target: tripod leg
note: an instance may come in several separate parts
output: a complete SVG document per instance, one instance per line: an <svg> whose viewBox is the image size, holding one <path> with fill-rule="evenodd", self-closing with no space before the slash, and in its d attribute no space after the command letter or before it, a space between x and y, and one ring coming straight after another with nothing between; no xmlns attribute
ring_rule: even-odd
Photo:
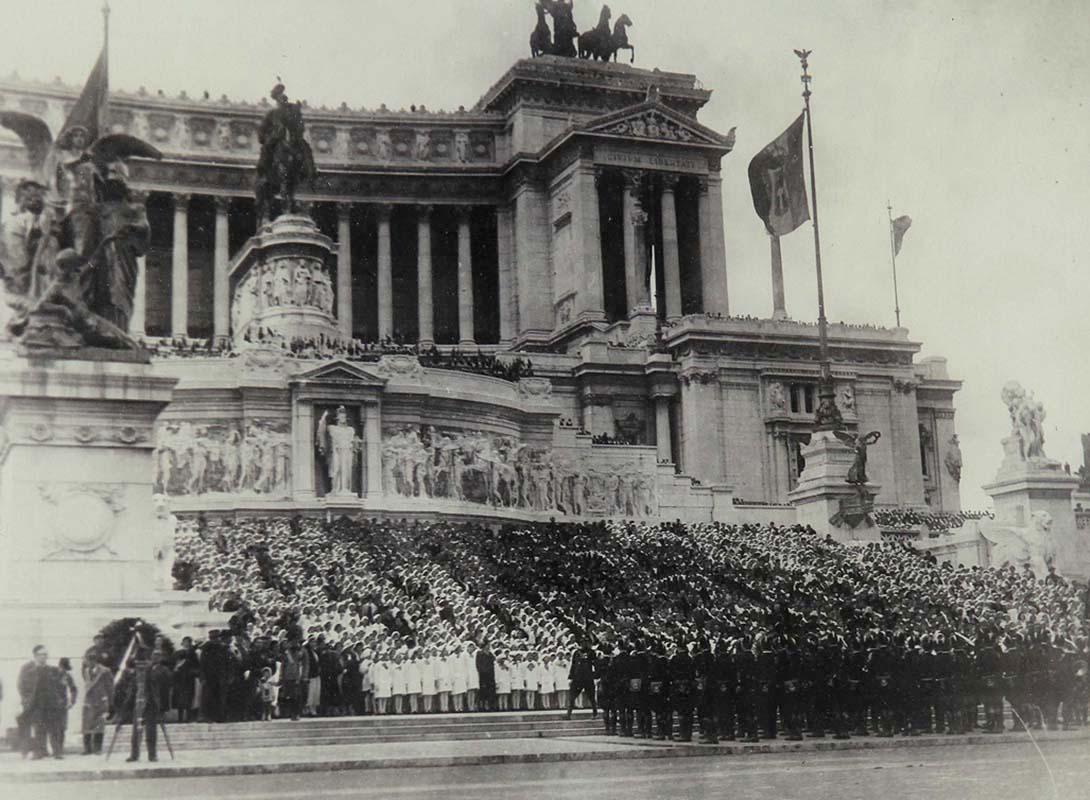
<svg viewBox="0 0 1090 800"><path fill-rule="evenodd" d="M172 761L175 760L175 756L164 721L160 718L159 725L161 730L169 753L170 753Z"/></svg>
<svg viewBox="0 0 1090 800"><path fill-rule="evenodd" d="M105 756L105 760L108 760L114 747L118 733L122 724L120 717L116 724Z"/></svg>

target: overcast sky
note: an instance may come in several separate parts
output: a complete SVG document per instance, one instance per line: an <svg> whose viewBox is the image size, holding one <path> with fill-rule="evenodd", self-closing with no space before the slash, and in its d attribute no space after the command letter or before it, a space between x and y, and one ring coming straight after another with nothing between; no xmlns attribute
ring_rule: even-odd
<svg viewBox="0 0 1090 800"><path fill-rule="evenodd" d="M1090 207L1089 16L1085 2L945 0L938 2L673 0L613 0L613 14L628 13L638 66L695 73L715 94L699 118L719 132L737 126L736 151L725 159L723 188L731 311L736 314L771 315L768 241L752 209L746 177L748 159L786 126L801 108L797 47L810 48L826 300L830 320L894 324L886 203L914 219L898 262L903 323L928 355L947 356L951 375L966 382L956 401L965 462L961 494L966 509L986 505L979 486L993 477L1001 455L1000 440L1009 427L998 393L1005 380L1018 379L1046 404L1046 453L1075 467L1082 461L1079 432L1090 432L1090 269ZM291 95L317 105L469 107L515 60L528 55L528 37L535 20L532 0L306 0L111 0L111 83L115 89L222 94L255 102L282 76ZM79 84L85 79L102 41L99 0L40 0L10 8L0 35L0 71ZM799 319L816 319L812 232L808 224L783 240L788 313ZM601 3L576 0L576 21L582 30L594 26Z"/></svg>

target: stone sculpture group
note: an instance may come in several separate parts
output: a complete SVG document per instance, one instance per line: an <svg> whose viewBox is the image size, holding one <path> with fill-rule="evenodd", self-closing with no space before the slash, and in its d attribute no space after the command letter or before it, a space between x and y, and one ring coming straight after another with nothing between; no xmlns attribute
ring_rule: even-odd
<svg viewBox="0 0 1090 800"><path fill-rule="evenodd" d="M187 421L162 424L157 432L155 490L169 496L190 495L194 496L214 492L233 494L255 494L282 497L290 495L292 454L290 437L286 430L279 430L273 425L248 425L244 434L231 424L214 424L195 426Z"/></svg>
<svg viewBox="0 0 1090 800"><path fill-rule="evenodd" d="M260 310L280 306L311 307L332 316L335 297L332 280L327 269L320 261L298 257L280 257L250 270L236 288L232 305L232 323L234 331L240 331Z"/></svg>
<svg viewBox="0 0 1090 800"><path fill-rule="evenodd" d="M557 512L573 516L600 515L642 518L656 514L654 478L642 472L636 462L610 468L592 468L558 456L550 449L523 444L513 437L466 431L442 430L429 426L386 430L382 449L383 485L386 492L406 497L433 498L544 512Z"/></svg>
<svg viewBox="0 0 1090 800"><path fill-rule="evenodd" d="M1011 435L1019 439L1021 459L1025 460L1034 459L1045 459L1044 444L1045 437L1043 424L1046 414L1042 403L1035 399L1032 392L1028 392L1016 381L1010 381L1001 389L1001 399L1007 407L1012 427Z"/></svg>

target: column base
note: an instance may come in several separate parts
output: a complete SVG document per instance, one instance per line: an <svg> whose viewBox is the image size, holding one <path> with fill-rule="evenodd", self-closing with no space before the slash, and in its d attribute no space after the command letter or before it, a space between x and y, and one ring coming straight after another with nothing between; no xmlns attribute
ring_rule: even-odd
<svg viewBox="0 0 1090 800"><path fill-rule="evenodd" d="M474 339L461 339L458 344L459 347L476 347L477 345Z"/></svg>

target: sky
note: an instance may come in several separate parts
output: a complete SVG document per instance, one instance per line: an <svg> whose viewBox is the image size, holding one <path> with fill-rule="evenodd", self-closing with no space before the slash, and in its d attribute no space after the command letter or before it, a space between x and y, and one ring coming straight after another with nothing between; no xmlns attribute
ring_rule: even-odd
<svg viewBox="0 0 1090 800"><path fill-rule="evenodd" d="M1081 0L822 1L614 0L612 12L629 14L637 66L693 73L714 93L699 119L722 133L737 125L736 148L723 164L724 218L732 314L771 315L768 240L751 204L745 169L751 156L782 131L801 109L797 48L809 49L826 310L831 321L895 323L886 204L914 219L898 261L902 322L927 355L945 356L952 376L965 382L955 401L963 454L962 507L983 508L989 501L979 487L993 479L1009 423L998 393L1007 380L1018 380L1046 405L1046 454L1075 467L1082 462L1079 433L1090 432L1090 223L1090 108L1089 14ZM517 58L526 57L535 17L532 0L306 0L111 0L110 76L114 89L180 91L256 102L280 76L291 94L314 105L470 107ZM100 0L41 0L20 6L0 32L0 73L82 84L102 42ZM788 312L798 320L816 319L813 238L809 223L782 240ZM594 26L600 3L575 0L575 20L582 30Z"/></svg>

